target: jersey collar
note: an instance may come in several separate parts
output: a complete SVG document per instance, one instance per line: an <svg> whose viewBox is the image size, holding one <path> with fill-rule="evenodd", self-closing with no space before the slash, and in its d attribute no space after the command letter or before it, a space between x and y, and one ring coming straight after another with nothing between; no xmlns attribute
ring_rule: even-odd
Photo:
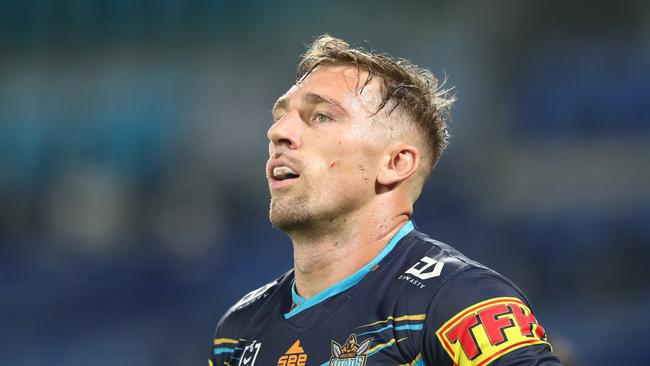
<svg viewBox="0 0 650 366"><path fill-rule="evenodd" d="M404 224L377 256L362 268L350 276L315 295L306 299L297 294L295 287L295 279L291 283L292 294L292 298L294 306L290 312L283 314L286 320L301 312L322 302L327 299L344 291L355 285L369 273L382 259L388 255L400 240L414 229L414 225L411 220Z"/></svg>

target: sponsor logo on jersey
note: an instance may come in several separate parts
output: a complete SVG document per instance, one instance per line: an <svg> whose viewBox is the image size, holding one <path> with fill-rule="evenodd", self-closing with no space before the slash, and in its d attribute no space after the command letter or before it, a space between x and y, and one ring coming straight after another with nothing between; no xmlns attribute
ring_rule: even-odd
<svg viewBox="0 0 650 366"><path fill-rule="evenodd" d="M258 354L261 347L261 343L254 339L252 342L244 347L242 354L237 365L240 366L253 366L256 360Z"/></svg>
<svg viewBox="0 0 650 366"><path fill-rule="evenodd" d="M331 352L332 354L328 366L365 366L367 357L366 354L373 338L372 337L365 340L359 344L357 340L356 334L351 334L344 344L341 345L334 341L332 341L332 348Z"/></svg>
<svg viewBox="0 0 650 366"><path fill-rule="evenodd" d="M420 288L426 287L426 285L419 280L426 280L440 276L441 273L444 266L444 263L432 258L425 256L414 265L397 278L400 280L406 281Z"/></svg>
<svg viewBox="0 0 650 366"><path fill-rule="evenodd" d="M519 299L511 297L500 297L481 302L464 309L440 327L436 333L437 337L456 366L483 366L507 353L525 346L546 343L546 337L544 329L539 323L526 304Z"/></svg>
<svg viewBox="0 0 650 366"><path fill-rule="evenodd" d="M298 338L294 343L285 353L284 355L279 358L277 362L277 366L305 366L307 361L308 357L304 350L300 345L300 341Z"/></svg>

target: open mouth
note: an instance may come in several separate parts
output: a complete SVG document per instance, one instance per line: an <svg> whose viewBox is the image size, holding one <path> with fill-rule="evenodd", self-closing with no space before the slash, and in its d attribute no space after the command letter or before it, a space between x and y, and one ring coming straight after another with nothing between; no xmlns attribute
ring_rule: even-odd
<svg viewBox="0 0 650 366"><path fill-rule="evenodd" d="M277 166L273 167L271 174L273 179L279 181L283 181L298 178L300 175L294 171L294 170L287 166L283 165L279 166Z"/></svg>

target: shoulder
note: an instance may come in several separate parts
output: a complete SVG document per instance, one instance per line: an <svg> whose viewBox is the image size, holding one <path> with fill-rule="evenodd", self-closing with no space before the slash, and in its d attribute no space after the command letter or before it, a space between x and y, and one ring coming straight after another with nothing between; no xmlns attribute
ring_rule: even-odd
<svg viewBox="0 0 650 366"><path fill-rule="evenodd" d="M449 245L431 238L425 234L414 230L404 238L403 242L399 249L399 253L392 266L393 271L397 271L395 278L400 284L401 289L409 294L408 298L419 298L429 303L433 297L451 281L457 282L454 286L462 286L465 290L474 289L474 280L478 277L492 278L497 281L510 282L501 275L480 263L470 259L458 250ZM412 286L405 285L406 282Z"/></svg>
<svg viewBox="0 0 650 366"><path fill-rule="evenodd" d="M528 301L522 290L506 277L494 270L476 261L470 259L459 251L449 245L433 239L420 232L414 231L406 239L403 256L400 260L401 266L401 273L396 279L417 285L405 287L414 297L425 300L429 315L445 319L459 311L482 301L503 297L516 298L527 305Z"/></svg>
<svg viewBox="0 0 650 366"><path fill-rule="evenodd" d="M390 284L389 298L393 301L396 307L410 312L425 313L428 326L437 329L454 316L475 305L492 299L503 298L517 299L521 304L529 304L524 293L512 282L504 276L482 264L469 258L451 246L433 239L418 231L414 231L405 237L393 262L383 279Z"/></svg>
<svg viewBox="0 0 650 366"><path fill-rule="evenodd" d="M227 310L218 323L216 332L227 334L236 333L246 325L257 313L262 306L273 293L276 292L281 284L291 276L291 270L273 281L266 284L250 292L245 295Z"/></svg>
<svg viewBox="0 0 650 366"><path fill-rule="evenodd" d="M417 280L425 287L411 286L407 291L415 296L403 296L409 299L416 299L426 315L422 342L424 359L436 364L445 364L450 361L456 364L479 365L498 359L537 360L548 356L555 362L555 356L550 356L544 328L539 324L530 304L522 290L506 277L482 264L470 259L452 247L432 239L419 232L413 232L405 243L405 259L415 263L405 269L401 277L410 276L409 280Z"/></svg>

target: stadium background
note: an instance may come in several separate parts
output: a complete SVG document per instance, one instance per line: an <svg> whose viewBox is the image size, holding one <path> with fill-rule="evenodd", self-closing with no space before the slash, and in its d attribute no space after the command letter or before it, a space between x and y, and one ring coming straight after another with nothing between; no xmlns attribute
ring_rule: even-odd
<svg viewBox="0 0 650 366"><path fill-rule="evenodd" d="M415 222L424 231L509 276L527 292L557 348L570 365L643 365L650 357L650 93L650 2L633 1L359 2L182 1L17 0L0 2L0 365L205 365L214 325L229 304L292 266L289 240L267 222L268 192L263 174L271 103L292 84L298 56L316 35L328 32L359 45L403 56L448 78L458 97L451 126L454 138L416 207Z"/></svg>

